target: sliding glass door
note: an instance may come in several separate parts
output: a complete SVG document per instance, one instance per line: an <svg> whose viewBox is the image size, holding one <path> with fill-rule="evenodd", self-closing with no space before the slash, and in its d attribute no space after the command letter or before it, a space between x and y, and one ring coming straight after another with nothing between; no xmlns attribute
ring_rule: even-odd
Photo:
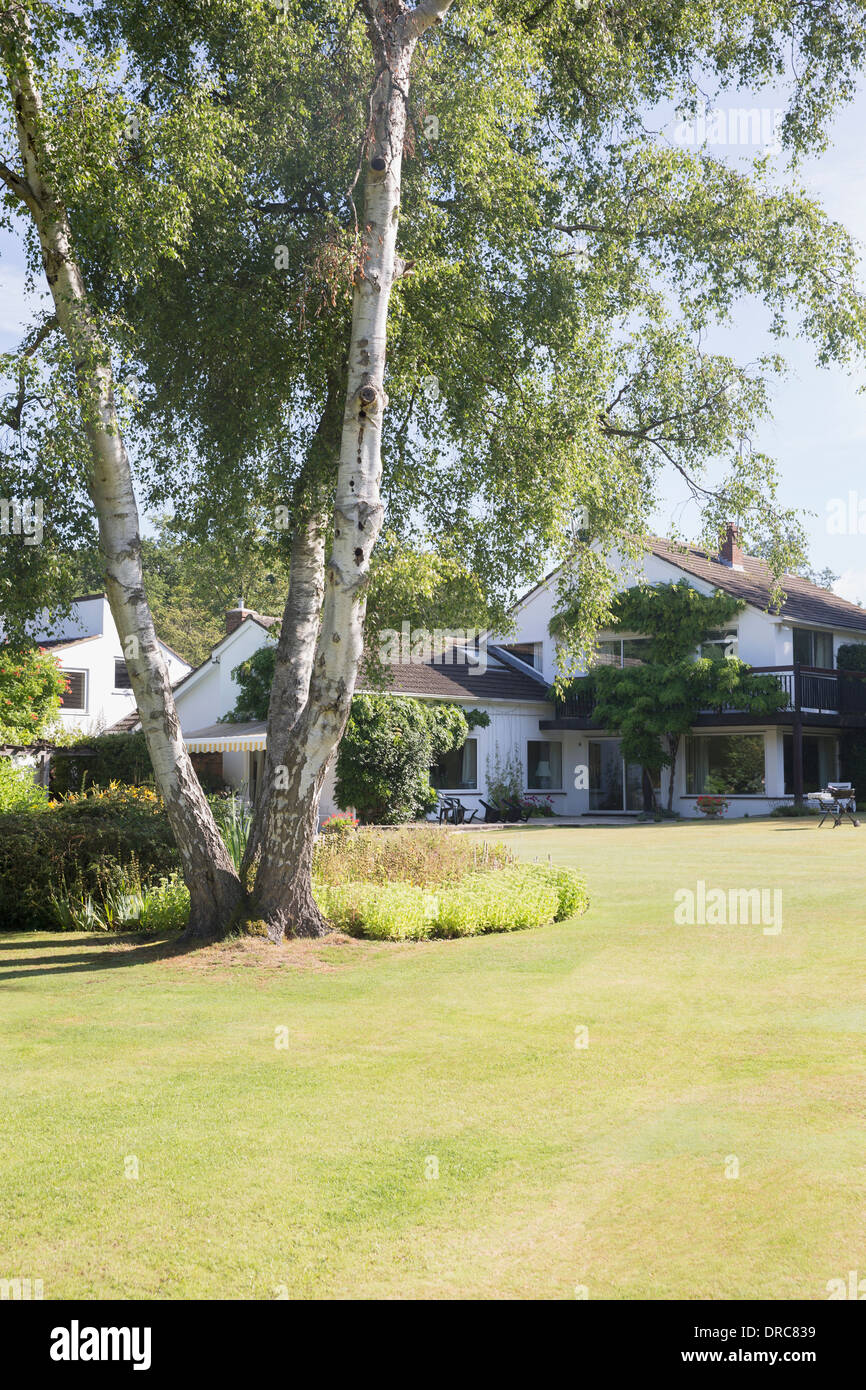
<svg viewBox="0 0 866 1390"><path fill-rule="evenodd" d="M644 808L642 767L635 763L625 763L621 755L619 739L598 739L589 741L589 811L608 812L641 812Z"/></svg>

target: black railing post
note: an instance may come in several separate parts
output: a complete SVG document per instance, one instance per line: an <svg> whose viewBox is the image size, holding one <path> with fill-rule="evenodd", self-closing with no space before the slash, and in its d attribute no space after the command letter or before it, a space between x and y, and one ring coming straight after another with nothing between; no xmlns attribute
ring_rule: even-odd
<svg viewBox="0 0 866 1390"><path fill-rule="evenodd" d="M803 760L803 728L801 708L801 669L799 663L794 663L794 716L792 752L792 768L795 805L799 807L803 805L804 793Z"/></svg>

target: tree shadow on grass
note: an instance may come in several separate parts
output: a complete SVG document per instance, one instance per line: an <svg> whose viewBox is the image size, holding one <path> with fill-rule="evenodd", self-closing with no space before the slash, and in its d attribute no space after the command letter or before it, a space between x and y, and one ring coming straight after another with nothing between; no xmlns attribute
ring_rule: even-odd
<svg viewBox="0 0 866 1390"><path fill-rule="evenodd" d="M0 940L0 985L14 979L62 974L83 973L148 964L187 956L213 943L186 939L179 933L167 938L144 940L139 936L127 933L105 938L74 936L56 942L56 947L65 950L86 945L88 950L74 954L66 954L58 964L54 942L50 954L38 954L25 958L2 959L2 953L11 948L16 951L26 950L29 944L35 952L45 948L42 943L21 941L13 943Z"/></svg>

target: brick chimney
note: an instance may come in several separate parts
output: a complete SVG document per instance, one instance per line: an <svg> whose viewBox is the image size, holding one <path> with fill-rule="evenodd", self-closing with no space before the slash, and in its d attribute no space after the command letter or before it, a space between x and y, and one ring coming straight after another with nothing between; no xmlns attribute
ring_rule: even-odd
<svg viewBox="0 0 866 1390"><path fill-rule="evenodd" d="M730 521L727 525L725 539L720 549L719 558L722 562L735 569L743 569L743 552L740 547L739 540L740 533L738 527Z"/></svg>
<svg viewBox="0 0 866 1390"><path fill-rule="evenodd" d="M229 635L236 630L247 617L252 615L254 611L245 608L242 596L238 598L236 606L225 611L225 627L226 635Z"/></svg>

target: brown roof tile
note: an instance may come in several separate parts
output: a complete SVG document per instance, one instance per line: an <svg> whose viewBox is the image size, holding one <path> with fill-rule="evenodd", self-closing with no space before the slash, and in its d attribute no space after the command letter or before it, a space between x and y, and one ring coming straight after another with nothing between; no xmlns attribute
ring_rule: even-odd
<svg viewBox="0 0 866 1390"><path fill-rule="evenodd" d="M502 666L490 665L483 671L471 664L424 663L420 664L405 663L388 669L386 688L390 693L423 696L447 700L478 700L545 701L547 693L546 684L520 672ZM364 680L360 679L358 689L364 688Z"/></svg>
<svg viewBox="0 0 866 1390"><path fill-rule="evenodd" d="M773 576L765 561L745 555L742 570L732 568L713 556L692 546L682 546L663 540L654 540L649 547L653 553L683 570L760 609L768 609L773 587ZM796 575L783 575L780 582L786 596L780 610L780 615L795 622L812 623L866 633L866 610Z"/></svg>

